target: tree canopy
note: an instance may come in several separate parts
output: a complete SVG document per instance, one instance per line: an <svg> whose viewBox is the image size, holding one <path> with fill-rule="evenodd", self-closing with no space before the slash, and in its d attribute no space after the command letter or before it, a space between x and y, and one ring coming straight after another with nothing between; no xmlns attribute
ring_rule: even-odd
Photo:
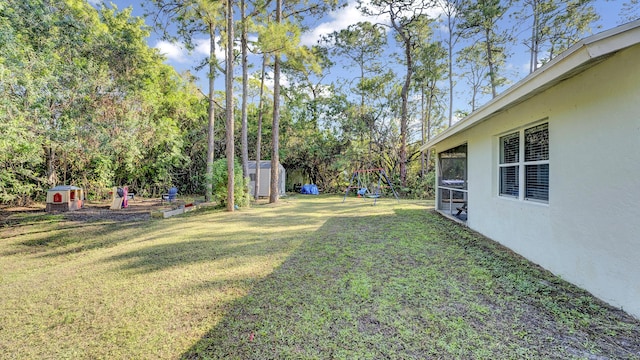
<svg viewBox="0 0 640 360"><path fill-rule="evenodd" d="M360 21L328 34L311 46L300 41L313 19L346 5L347 1L313 0L146 1L147 18L132 16L132 8L119 9L113 4L95 7L82 0L8 0L0 5L0 204L17 204L42 199L48 188L62 183L83 186L90 197L104 196L111 186L129 185L145 196L156 196L174 185L183 193L201 194L212 198L213 162L226 156L230 180L234 181L235 154L241 155L242 174L235 179L243 184L251 154L282 163L292 176L287 187L300 182L314 182L324 191L342 191L354 169L384 167L405 196L429 196L433 158L419 153L418 146L456 120L454 114L468 113L504 89L510 78L508 64L515 44L525 44L530 53L529 67L532 72L591 31L598 17L592 0L515 0L369 1L359 3L362 14L378 15L377 20ZM193 71L208 68L208 91L202 91L193 72L178 73L147 40L153 30L166 40L182 43L188 51L196 46L196 35L209 37L210 53ZM638 9L636 0L624 3L629 20ZM217 77L225 77L226 87L216 91L213 86ZM215 58L215 48L227 49L223 62ZM277 187L271 186L271 202L277 199ZM229 185L229 199L239 189ZM260 58L253 66L247 59ZM225 125L217 130L215 122Z"/></svg>

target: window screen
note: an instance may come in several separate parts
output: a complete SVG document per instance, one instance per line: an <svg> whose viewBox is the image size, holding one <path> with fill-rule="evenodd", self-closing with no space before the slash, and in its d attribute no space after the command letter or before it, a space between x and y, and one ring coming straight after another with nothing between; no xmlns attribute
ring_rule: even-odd
<svg viewBox="0 0 640 360"><path fill-rule="evenodd" d="M513 163L517 163L519 160L519 133L517 132L501 137L500 140L500 163L502 164Z"/></svg>
<svg viewBox="0 0 640 360"><path fill-rule="evenodd" d="M504 136L500 138L500 178L499 191L501 195L513 196L517 197L519 194L519 168L518 164L519 158L520 136L518 131Z"/></svg>
<svg viewBox="0 0 640 360"><path fill-rule="evenodd" d="M531 128L525 129L524 133L525 141L525 199L529 200L548 201L549 197L549 139L548 122Z"/></svg>
<svg viewBox="0 0 640 360"><path fill-rule="evenodd" d="M517 197L519 194L519 166L509 166L507 167L500 167L500 194L505 195Z"/></svg>
<svg viewBox="0 0 640 360"><path fill-rule="evenodd" d="M526 184L525 191L525 199L532 200L548 201L549 197L549 164L540 164L536 165L526 165L525 168L526 172L525 177Z"/></svg>
<svg viewBox="0 0 640 360"><path fill-rule="evenodd" d="M534 161L549 160L549 141L548 124L546 123L532 128L526 129L524 133L525 137L525 161L527 162Z"/></svg>

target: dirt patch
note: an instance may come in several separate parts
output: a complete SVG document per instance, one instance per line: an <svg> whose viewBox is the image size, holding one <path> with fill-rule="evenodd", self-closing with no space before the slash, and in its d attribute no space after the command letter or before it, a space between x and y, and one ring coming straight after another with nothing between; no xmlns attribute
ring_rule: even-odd
<svg viewBox="0 0 640 360"><path fill-rule="evenodd" d="M128 207L117 210L111 210L109 202L87 202L83 208L75 211L61 212L56 212L52 214L61 215L65 220L79 222L108 221L143 221L151 219L151 212L172 208L166 202L162 203L160 199L152 199L137 198L128 201ZM10 207L0 208L0 226L10 226L32 221L34 217L44 216L48 214L45 210L44 204L35 204L28 207Z"/></svg>

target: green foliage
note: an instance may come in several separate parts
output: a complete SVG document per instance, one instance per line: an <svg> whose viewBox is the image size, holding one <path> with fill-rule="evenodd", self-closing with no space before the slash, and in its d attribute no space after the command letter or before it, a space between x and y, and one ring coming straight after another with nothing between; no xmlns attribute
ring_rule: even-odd
<svg viewBox="0 0 640 360"><path fill-rule="evenodd" d="M213 165L212 181L213 187L212 196L220 204L218 205L226 206L228 199L228 181L227 162L226 158L222 158L215 161ZM234 160L234 203L240 207L245 207L249 206L251 198L248 187L249 183L249 178L243 178L241 165L237 159Z"/></svg>
<svg viewBox="0 0 640 360"><path fill-rule="evenodd" d="M431 171L426 173L424 177L414 176L408 177L407 182L407 187L403 189L404 190L403 196L407 198L418 199L433 199L435 195L435 171Z"/></svg>
<svg viewBox="0 0 640 360"><path fill-rule="evenodd" d="M135 187L143 195L157 194L178 179L182 190L201 191L203 163L199 155L206 140L194 135L202 131L207 107L190 78L178 75L146 41L149 29L141 18L131 16L131 8L120 11L114 7L96 10L85 1L71 0L54 2L42 0L27 1L9 0L8 5L0 6L0 125L3 137L0 141L0 203L20 202L40 197L49 186L62 183L79 185L86 188L88 197L99 196L107 187L126 184Z"/></svg>

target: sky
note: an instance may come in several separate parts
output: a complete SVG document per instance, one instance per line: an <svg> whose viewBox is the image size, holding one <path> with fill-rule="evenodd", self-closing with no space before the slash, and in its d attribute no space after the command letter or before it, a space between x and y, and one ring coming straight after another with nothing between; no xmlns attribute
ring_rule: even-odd
<svg viewBox="0 0 640 360"><path fill-rule="evenodd" d="M203 36L196 40L196 48L190 54L183 46L165 41L161 39L159 33L154 31L147 40L149 46L156 48L167 57L166 62L171 65L179 72L189 70L199 78L198 84L206 91L206 73L195 71L193 67L209 54L209 39ZM320 19L309 20L306 24L310 30L302 35L301 45L315 45L322 36L345 28L360 21L370 21L376 23L385 23L387 19L375 18L368 18L360 13L356 7L356 1L349 1L348 6L328 13ZM614 27L621 24L620 13L624 0L596 0L594 4L597 12L600 16L600 20L595 23L594 34ZM522 44L513 48L513 54L506 65L507 76L513 84L527 75L529 71L529 54ZM144 10L141 5L142 0L111 0L120 10L132 6L134 16L144 16ZM328 79L335 80L348 75L339 66L332 70L332 76ZM447 36L446 32L443 28L435 32L436 41ZM218 48L217 57L222 60L224 56L222 49ZM464 109L465 104L456 104L454 110ZM96 6L102 1L98 0L88 0L92 5ZM437 11L429 13L433 18L438 15ZM391 40L389 45L395 45L395 41ZM464 88L463 84L459 84L457 88ZM216 85L219 90L224 85Z"/></svg>

